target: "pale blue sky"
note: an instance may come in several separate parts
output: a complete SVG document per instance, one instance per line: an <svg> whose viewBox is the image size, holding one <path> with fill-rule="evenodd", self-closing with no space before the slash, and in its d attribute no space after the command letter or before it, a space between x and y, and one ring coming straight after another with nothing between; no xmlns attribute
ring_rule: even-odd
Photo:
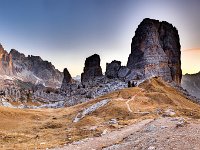
<svg viewBox="0 0 200 150"><path fill-rule="evenodd" d="M189 72L197 72L200 67L200 62L197 58L200 54L200 41L199 43L200 35L200 10L199 12L200 1L196 0L0 0L0 41L6 50L14 48L21 52L26 54L39 55L44 59L50 61L61 71L66 66L73 76L81 73L83 69L85 58L95 53L100 54L102 60L101 65L104 72L105 70L106 62L110 62L115 59L122 61L122 65L126 65L129 53L130 55L131 40L138 25L145 18L150 18L167 21L173 24L178 29L181 41L182 51L182 64L184 73ZM196 48L196 53L189 52L184 49ZM187 56L191 57L191 61L189 61Z"/></svg>

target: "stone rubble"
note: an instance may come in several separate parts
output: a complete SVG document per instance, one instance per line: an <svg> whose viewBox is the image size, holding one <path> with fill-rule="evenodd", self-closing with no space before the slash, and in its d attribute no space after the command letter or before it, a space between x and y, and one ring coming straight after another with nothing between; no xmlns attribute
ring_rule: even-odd
<svg viewBox="0 0 200 150"><path fill-rule="evenodd" d="M86 115L90 114L95 111L101 107L102 107L111 101L107 99L106 99L104 100L103 100L94 104L91 106L85 109L81 112L77 114L78 115L74 118L73 122L77 122L84 118Z"/></svg>

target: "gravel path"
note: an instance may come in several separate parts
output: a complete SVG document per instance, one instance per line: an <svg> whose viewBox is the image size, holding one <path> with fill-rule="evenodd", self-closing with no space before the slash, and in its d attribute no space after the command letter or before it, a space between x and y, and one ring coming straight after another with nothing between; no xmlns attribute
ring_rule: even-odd
<svg viewBox="0 0 200 150"><path fill-rule="evenodd" d="M116 131L111 132L101 136L101 137L88 138L80 141L76 142L73 143L63 147L64 148L56 148L53 150L99 150L105 147L118 143L128 136L138 131L139 130L141 130L144 126L154 120L150 119L147 119L145 120L144 120L135 124L131 125Z"/></svg>
<svg viewBox="0 0 200 150"><path fill-rule="evenodd" d="M200 123L198 120L196 123L192 122L187 122L182 118L161 118L154 121L147 125L141 130L140 131L126 137L121 143L110 146L103 149L104 150L200 150Z"/></svg>
<svg viewBox="0 0 200 150"><path fill-rule="evenodd" d="M132 125L126 127L119 130L108 133L99 137L90 138L84 139L80 141L69 144L62 148L56 148L53 150L200 150L200 120L189 120L185 121L185 119L181 118L173 118L167 117L165 118L160 118L155 120L151 119L147 119Z"/></svg>

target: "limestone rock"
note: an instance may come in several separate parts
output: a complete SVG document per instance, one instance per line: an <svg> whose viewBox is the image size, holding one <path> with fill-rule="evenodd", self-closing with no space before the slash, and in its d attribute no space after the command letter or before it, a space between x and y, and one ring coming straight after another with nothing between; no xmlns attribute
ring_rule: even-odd
<svg viewBox="0 0 200 150"><path fill-rule="evenodd" d="M107 63L106 66L106 70L105 74L107 77L112 79L113 78L117 78L118 76L118 72L121 66L121 62L119 61L113 60L115 61L110 62L112 63Z"/></svg>
<svg viewBox="0 0 200 150"><path fill-rule="evenodd" d="M95 54L91 56L87 58L86 57L84 71L81 75L81 82L86 82L90 80L93 80L95 77L102 76L102 70L100 64L100 56L96 54Z"/></svg>
<svg viewBox="0 0 200 150"><path fill-rule="evenodd" d="M167 22L160 22L156 20L146 18L142 21L138 27L132 40L131 49L131 53L128 58L127 67L131 69L134 69L144 75L144 78L149 78L153 76L158 76L162 77L166 81L174 81L179 84L180 84L182 76L180 54L181 56L179 37L177 29Z"/></svg>
<svg viewBox="0 0 200 150"><path fill-rule="evenodd" d="M183 75L181 82L181 86L185 89L192 95L200 99L200 87L199 89L200 85L200 72L199 72L195 74L187 74Z"/></svg>
<svg viewBox="0 0 200 150"><path fill-rule="evenodd" d="M40 56L27 55L29 56L27 57L22 53L21 53L14 49L13 48L10 52L11 57L12 55L13 67L14 72L15 70L15 75L21 78L25 81L27 81L31 82L35 84L43 84L46 86L57 87L61 85L61 82L63 78L63 74L52 65L51 62L46 61L42 60Z"/></svg>
<svg viewBox="0 0 200 150"><path fill-rule="evenodd" d="M129 75L131 72L131 70L125 66L123 66L119 69L118 74L119 79L125 79L125 77Z"/></svg>
<svg viewBox="0 0 200 150"><path fill-rule="evenodd" d="M61 90L67 90L69 88L69 84L73 83L72 82L72 78L67 68L65 68L63 72L64 76L61 87Z"/></svg>
<svg viewBox="0 0 200 150"><path fill-rule="evenodd" d="M4 49L2 45L0 43L0 71L1 75L13 75L14 72L13 67L12 56L11 54L7 54L9 53L5 50Z"/></svg>

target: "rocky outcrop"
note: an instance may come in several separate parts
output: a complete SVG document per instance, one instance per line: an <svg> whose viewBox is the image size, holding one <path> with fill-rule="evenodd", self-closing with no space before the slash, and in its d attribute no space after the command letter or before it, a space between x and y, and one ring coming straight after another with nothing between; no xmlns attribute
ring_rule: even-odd
<svg viewBox="0 0 200 150"><path fill-rule="evenodd" d="M64 76L61 87L61 90L64 91L69 89L69 84L73 83L72 82L72 78L67 68L65 68L63 72Z"/></svg>
<svg viewBox="0 0 200 150"><path fill-rule="evenodd" d="M136 72L143 75L142 78L148 78L153 76L157 76L161 77L166 81L174 81L179 84L180 84L182 76L180 54L181 56L179 37L177 29L167 22L160 22L156 20L146 18L142 21L138 27L132 40L131 49L131 53L128 58L127 67Z"/></svg>
<svg viewBox="0 0 200 150"><path fill-rule="evenodd" d="M81 75L81 82L86 82L90 80L93 80L95 77L102 76L102 70L100 64L100 56L96 54L95 54L91 56L87 58L86 57L84 71Z"/></svg>
<svg viewBox="0 0 200 150"><path fill-rule="evenodd" d="M185 89L192 95L200 99L200 71L199 73L193 74L189 74L183 75L181 82L181 86Z"/></svg>
<svg viewBox="0 0 200 150"><path fill-rule="evenodd" d="M17 78L26 82L31 82L35 84L42 84L46 86L56 87L60 87L62 79L63 79L63 74L53 66L50 62L42 60L40 56L34 56L30 55L27 57L23 54L18 52L17 50L13 49L9 53L5 50L4 49L0 43L0 75L14 76Z"/></svg>
<svg viewBox="0 0 200 150"><path fill-rule="evenodd" d="M120 67L120 68L118 72L118 78L122 80L124 80L131 72L131 70L125 66L124 66Z"/></svg>
<svg viewBox="0 0 200 150"><path fill-rule="evenodd" d="M13 64L15 72L15 74L19 77L20 77L26 81L30 81L35 84L44 84L45 86L58 87L60 86L63 78L63 74L52 65L51 62L46 61L42 60L40 56L38 56L28 55L28 57L14 49L13 48L10 52L10 53L12 56Z"/></svg>
<svg viewBox="0 0 200 150"><path fill-rule="evenodd" d="M13 69L12 55L11 54L7 54L9 53L5 50L4 49L2 45L0 43L0 74L3 75L13 75L14 70Z"/></svg>
<svg viewBox="0 0 200 150"><path fill-rule="evenodd" d="M118 72L121 66L121 62L119 61L113 60L115 61L113 61L110 63L106 63L106 70L105 74L108 78L112 79L113 78L118 78Z"/></svg>

